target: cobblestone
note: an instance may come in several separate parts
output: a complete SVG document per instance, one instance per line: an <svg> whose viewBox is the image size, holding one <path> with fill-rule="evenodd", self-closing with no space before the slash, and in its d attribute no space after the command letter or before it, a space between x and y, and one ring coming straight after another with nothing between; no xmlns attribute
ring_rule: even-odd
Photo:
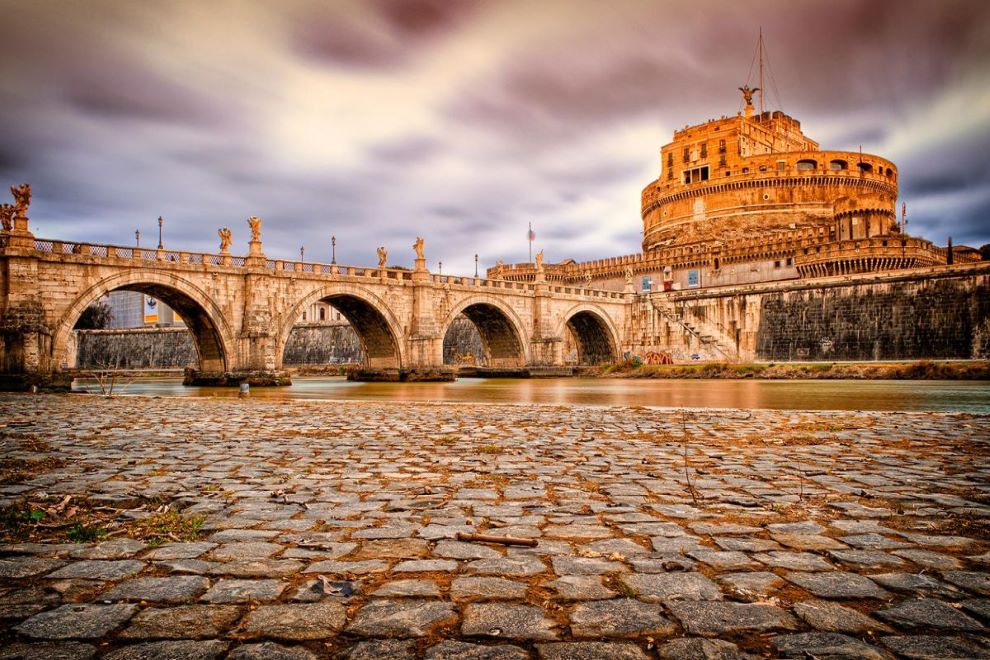
<svg viewBox="0 0 990 660"><path fill-rule="evenodd" d="M12 455L41 440L63 467L0 489L0 503L71 496L121 510L121 522L148 514L147 493L185 515L206 516L199 538L158 545L124 537L92 543L8 542L0 546L0 657L112 657L431 658L744 658L777 654L790 657L990 657L987 628L990 587L990 443L987 416L946 414L812 413L788 411L726 411L677 414L634 408L280 401L0 395L3 419L32 421L31 426L0 428L0 452ZM458 531L533 538L534 548L455 540Z"/></svg>

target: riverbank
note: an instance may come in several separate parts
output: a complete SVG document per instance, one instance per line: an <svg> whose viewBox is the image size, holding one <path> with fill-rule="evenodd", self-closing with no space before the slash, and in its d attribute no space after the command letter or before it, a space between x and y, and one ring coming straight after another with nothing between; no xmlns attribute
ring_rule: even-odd
<svg viewBox="0 0 990 660"><path fill-rule="evenodd" d="M846 657L984 657L989 520L987 415L737 410L657 412L639 407L483 405L351 401L328 406L321 402L210 399L1 394L0 587L4 594L0 657L188 657L407 658L497 657L514 659L700 657L696 650L716 649L726 657L834 657L838 647ZM524 541L528 546L485 543L474 533Z"/></svg>
<svg viewBox="0 0 990 660"><path fill-rule="evenodd" d="M815 379L838 380L990 380L990 361L943 362L919 361L903 363L747 363L737 364L725 362L671 365L648 365L629 362L601 367L583 368L575 375L605 378L681 379L745 379L802 380Z"/></svg>

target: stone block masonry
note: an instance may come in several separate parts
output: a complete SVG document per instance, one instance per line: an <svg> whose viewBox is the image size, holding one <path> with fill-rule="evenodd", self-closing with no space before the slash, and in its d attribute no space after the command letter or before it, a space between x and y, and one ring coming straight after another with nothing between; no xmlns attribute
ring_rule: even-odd
<svg viewBox="0 0 990 660"><path fill-rule="evenodd" d="M990 283L984 280L922 280L781 293L764 296L762 301L760 329L757 336L757 354L763 360L863 360L986 359L990 324Z"/></svg>

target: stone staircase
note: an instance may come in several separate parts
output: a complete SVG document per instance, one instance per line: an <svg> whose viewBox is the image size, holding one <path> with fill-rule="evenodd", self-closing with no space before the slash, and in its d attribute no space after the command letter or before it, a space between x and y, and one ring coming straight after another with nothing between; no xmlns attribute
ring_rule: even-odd
<svg viewBox="0 0 990 660"><path fill-rule="evenodd" d="M662 315L668 322L681 327L694 337L704 349L712 353L712 357L720 358L729 361L737 361L738 357L735 346L728 342L721 331L710 324L691 315L688 319L688 313L685 307L679 312L674 304L667 301L651 297L650 301L654 309Z"/></svg>

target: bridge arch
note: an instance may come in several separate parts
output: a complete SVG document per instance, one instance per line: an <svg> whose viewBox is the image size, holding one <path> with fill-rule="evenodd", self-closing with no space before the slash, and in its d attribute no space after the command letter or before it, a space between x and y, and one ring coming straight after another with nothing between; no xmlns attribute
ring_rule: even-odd
<svg viewBox="0 0 990 660"><path fill-rule="evenodd" d="M565 311L556 335L562 337L569 331L577 342L578 363L582 365L594 365L617 362L619 356L620 336L610 316L602 309L592 304L580 303Z"/></svg>
<svg viewBox="0 0 990 660"><path fill-rule="evenodd" d="M100 298L115 290L136 291L160 300L179 313L193 337L201 371L223 373L231 369L234 358L235 337L221 309L209 295L198 286L186 279L173 274L166 274L154 271L128 270L102 279L77 296L72 303L56 322L52 345L53 364L58 368L67 363L69 355L69 339L75 325L86 308Z"/></svg>
<svg viewBox="0 0 990 660"><path fill-rule="evenodd" d="M383 299L365 287L348 283L336 282L311 290L290 307L286 316L282 321L276 348L277 364L281 366L286 344L293 327L306 309L314 303L324 301L336 308L347 320L357 335L364 355L365 365L371 368L400 368L406 362L403 349L401 326L394 313Z"/></svg>
<svg viewBox="0 0 990 660"><path fill-rule="evenodd" d="M487 366L495 368L521 368L527 364L527 354L526 347L528 343L523 324L511 306L490 296L471 296L454 306L441 326L441 337L445 338L450 326L460 314L464 314L474 325L480 334Z"/></svg>

